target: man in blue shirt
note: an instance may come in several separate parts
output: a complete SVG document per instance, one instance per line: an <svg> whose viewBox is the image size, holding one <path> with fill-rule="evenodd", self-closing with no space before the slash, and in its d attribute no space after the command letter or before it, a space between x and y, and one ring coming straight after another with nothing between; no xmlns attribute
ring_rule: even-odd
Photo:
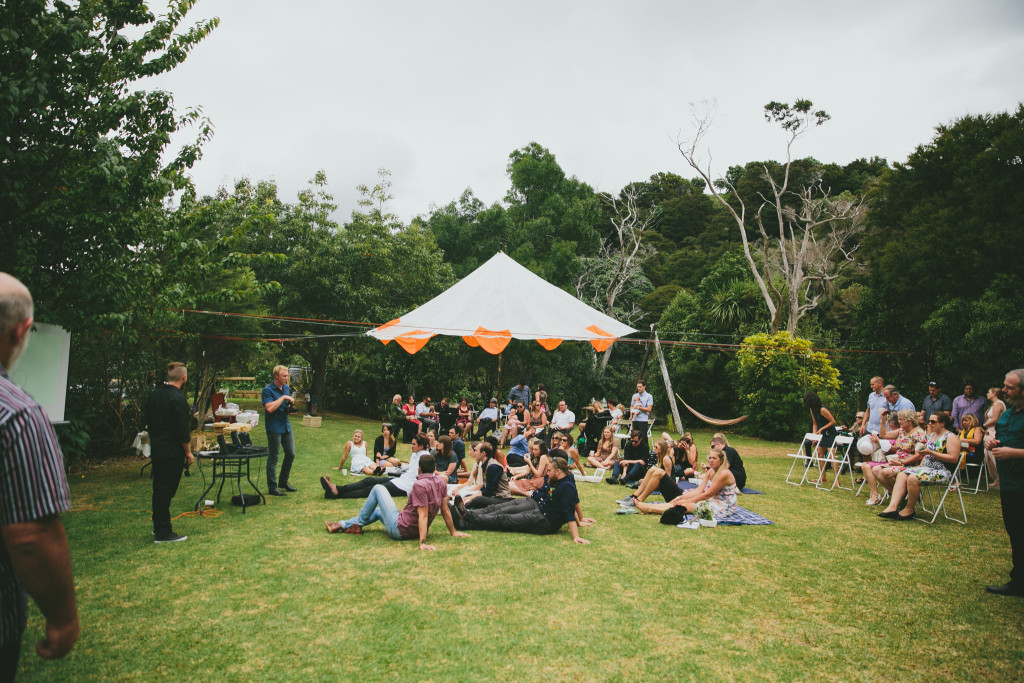
<svg viewBox="0 0 1024 683"><path fill-rule="evenodd" d="M266 461L268 491L271 496L286 496L284 491L293 492L298 490L288 482L295 455L293 434L290 427L288 416L294 400L290 393L288 367L278 364L273 370L273 381L263 389L261 400L266 411L265 422L269 454ZM277 473L278 451L283 447L285 456L281 466L279 487Z"/></svg>
<svg viewBox="0 0 1024 683"><path fill-rule="evenodd" d="M647 438L650 428L651 413L653 409L653 398L650 394L646 392L646 382L641 380L636 383L637 392L632 396L630 408L633 429L640 431L643 439Z"/></svg>
<svg viewBox="0 0 1024 683"><path fill-rule="evenodd" d="M861 423L860 434L870 433L877 435L880 430L882 415L887 409L887 400L883 392L884 381L881 376L875 376L870 381L871 392L868 396L864 419Z"/></svg>
<svg viewBox="0 0 1024 683"><path fill-rule="evenodd" d="M910 410L916 412L916 408L912 402L901 394L899 390L894 385L887 385L883 391L887 398L886 412L890 412L894 413L903 410Z"/></svg>
<svg viewBox="0 0 1024 683"><path fill-rule="evenodd" d="M924 399L922 403L926 421L933 413L938 411L951 412L953 407L951 399L941 391L941 387L937 381L930 381L928 387L928 394ZM959 429L959 423L954 422L954 427Z"/></svg>

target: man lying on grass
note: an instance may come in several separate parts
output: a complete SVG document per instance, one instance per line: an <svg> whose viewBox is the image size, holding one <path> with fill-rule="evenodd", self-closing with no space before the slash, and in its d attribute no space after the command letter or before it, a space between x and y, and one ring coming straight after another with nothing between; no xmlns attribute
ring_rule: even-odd
<svg viewBox="0 0 1024 683"><path fill-rule="evenodd" d="M587 540L580 537L578 527L592 525L594 520L583 517L574 478L569 473L569 464L563 450L552 450L548 473L548 482L528 497L495 504L481 509L468 510L459 495L455 499L456 514L454 518L456 528L519 532L545 535L555 533L564 525L568 525L574 543L589 544Z"/></svg>
<svg viewBox="0 0 1024 683"><path fill-rule="evenodd" d="M429 527L440 510L450 534L456 537L469 537L465 533L456 530L447 503L447 485L445 479L435 474L435 461L433 456L426 454L419 456L419 473L410 491L406 506L399 512L388 489L382 485L373 486L365 503L357 516L351 519L325 523L328 533L342 532L361 536L363 527L380 520L393 540L410 540L418 537L420 550L434 551L437 547L426 544Z"/></svg>

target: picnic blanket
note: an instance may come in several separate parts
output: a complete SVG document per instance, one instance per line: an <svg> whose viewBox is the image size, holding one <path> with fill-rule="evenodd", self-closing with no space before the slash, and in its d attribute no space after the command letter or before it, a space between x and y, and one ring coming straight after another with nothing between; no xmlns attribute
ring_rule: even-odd
<svg viewBox="0 0 1024 683"><path fill-rule="evenodd" d="M687 481L681 481L677 483L681 491L683 491L695 489L698 485ZM744 494L753 495L764 495L764 493L760 491L754 490L748 487L744 487L740 492Z"/></svg>
<svg viewBox="0 0 1024 683"><path fill-rule="evenodd" d="M737 505L733 514L724 518L718 519L718 526L729 525L735 526L742 525L773 525L774 523L766 518L758 514ZM684 523L695 519L694 515L689 515L684 519Z"/></svg>

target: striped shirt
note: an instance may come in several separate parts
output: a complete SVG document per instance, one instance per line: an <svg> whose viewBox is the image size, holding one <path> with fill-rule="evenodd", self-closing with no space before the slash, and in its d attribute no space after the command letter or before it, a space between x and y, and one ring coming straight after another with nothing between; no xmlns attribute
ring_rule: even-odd
<svg viewBox="0 0 1024 683"><path fill-rule="evenodd" d="M56 436L44 411L34 399L10 380L5 369L0 364L0 527L40 519L71 509L69 489L63 468L63 458ZM16 638L20 639L27 617L27 596L15 573L6 548L0 543L0 643L7 643Z"/></svg>

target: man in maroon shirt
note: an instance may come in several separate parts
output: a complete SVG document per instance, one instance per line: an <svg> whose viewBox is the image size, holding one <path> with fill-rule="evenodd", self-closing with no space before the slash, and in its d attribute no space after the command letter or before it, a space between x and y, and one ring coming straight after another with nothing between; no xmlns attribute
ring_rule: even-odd
<svg viewBox="0 0 1024 683"><path fill-rule="evenodd" d="M382 485L374 486L358 515L351 519L325 523L328 533L340 532L361 535L364 527L376 521L382 521L389 536L396 540L410 540L419 538L419 549L433 551L437 548L426 543L429 526L440 511L451 536L468 538L468 534L455 530L451 513L447 503L447 480L435 474L435 458L428 454L422 454L419 459L419 474L409 494L406 506L399 512L389 491Z"/></svg>

